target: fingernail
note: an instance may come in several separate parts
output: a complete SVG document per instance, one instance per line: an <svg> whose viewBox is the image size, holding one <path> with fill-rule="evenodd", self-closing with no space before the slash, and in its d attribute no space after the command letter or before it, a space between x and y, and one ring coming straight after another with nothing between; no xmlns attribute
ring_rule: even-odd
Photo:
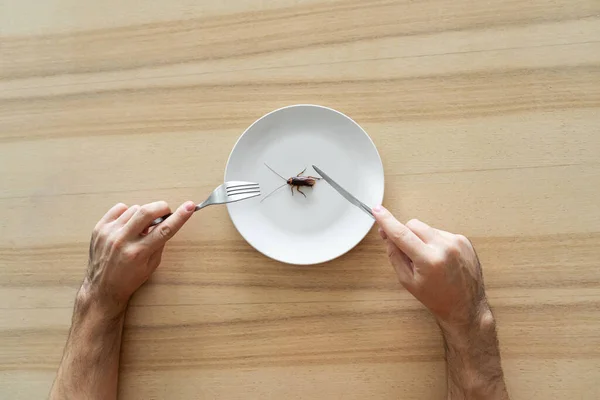
<svg viewBox="0 0 600 400"><path fill-rule="evenodd" d="M387 239L387 235L383 229L381 228L379 228L378 231L379 234L382 239L385 240Z"/></svg>
<svg viewBox="0 0 600 400"><path fill-rule="evenodd" d="M373 212L376 213L381 213L384 209L382 205L378 205L374 207L373 208Z"/></svg>
<svg viewBox="0 0 600 400"><path fill-rule="evenodd" d="M189 212L190 212L194 211L195 207L195 204L191 201L189 201L184 204L184 206L185 210Z"/></svg>

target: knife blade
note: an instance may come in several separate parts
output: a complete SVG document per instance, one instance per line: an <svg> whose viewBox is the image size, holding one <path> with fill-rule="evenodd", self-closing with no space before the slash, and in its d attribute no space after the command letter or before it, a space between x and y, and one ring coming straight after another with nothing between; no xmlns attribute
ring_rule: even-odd
<svg viewBox="0 0 600 400"><path fill-rule="evenodd" d="M315 171L327 182L339 193L347 200L370 216L371 218L375 219L375 218L370 208L356 198L337 183L330 177L324 172L316 166L312 165Z"/></svg>

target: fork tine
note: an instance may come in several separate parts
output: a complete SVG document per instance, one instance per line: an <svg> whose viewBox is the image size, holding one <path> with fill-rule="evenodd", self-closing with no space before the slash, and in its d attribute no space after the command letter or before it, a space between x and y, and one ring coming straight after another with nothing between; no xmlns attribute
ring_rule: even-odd
<svg viewBox="0 0 600 400"><path fill-rule="evenodd" d="M256 186L257 187L245 188L235 189L228 191L227 192L228 197L230 195L238 194L255 191L260 191L260 187Z"/></svg>
<svg viewBox="0 0 600 400"><path fill-rule="evenodd" d="M250 190L257 189L260 187L257 185L253 185L255 186L243 186L232 188L225 189L227 193L232 192L243 190Z"/></svg>
<svg viewBox="0 0 600 400"><path fill-rule="evenodd" d="M235 195L239 195L249 193L256 193L260 194L260 189L259 184L254 182L238 181L229 181L225 183L225 194L229 197Z"/></svg>
<svg viewBox="0 0 600 400"><path fill-rule="evenodd" d="M228 196L228 198L227 202L235 202L246 199L259 196L260 195L260 191L256 191L258 192L252 192L240 194L237 194Z"/></svg>
<svg viewBox="0 0 600 400"><path fill-rule="evenodd" d="M253 182L237 181L229 181L225 183L225 188L228 189L239 187L250 186L258 186L258 183Z"/></svg>
<svg viewBox="0 0 600 400"><path fill-rule="evenodd" d="M256 191L251 191L238 193L227 195L227 198L230 198L242 195L246 195L248 194L253 195L251 194L256 194L260 195L261 192L258 190Z"/></svg>
<svg viewBox="0 0 600 400"><path fill-rule="evenodd" d="M233 190L237 189L244 188L258 187L260 185L257 183L244 183L246 184L227 185L226 185L225 189L229 191L229 190Z"/></svg>
<svg viewBox="0 0 600 400"><path fill-rule="evenodd" d="M255 196L260 195L260 188L259 184L254 182L240 181L229 181L225 183L225 193L229 201L236 198L235 202L241 196L251 195L251 197ZM242 198L248 198L247 196Z"/></svg>

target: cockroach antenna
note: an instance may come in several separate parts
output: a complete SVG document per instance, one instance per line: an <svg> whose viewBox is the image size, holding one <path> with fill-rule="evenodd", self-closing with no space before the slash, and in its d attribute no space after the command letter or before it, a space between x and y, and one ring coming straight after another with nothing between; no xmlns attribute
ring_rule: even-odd
<svg viewBox="0 0 600 400"><path fill-rule="evenodd" d="M268 168L274 173L280 177L285 181L287 182L288 180L284 178L284 177L279 174L268 165L265 162L264 165Z"/></svg>
<svg viewBox="0 0 600 400"><path fill-rule="evenodd" d="M282 184L282 185L275 189L262 199L260 202L261 203L277 191L287 185L287 183Z"/></svg>

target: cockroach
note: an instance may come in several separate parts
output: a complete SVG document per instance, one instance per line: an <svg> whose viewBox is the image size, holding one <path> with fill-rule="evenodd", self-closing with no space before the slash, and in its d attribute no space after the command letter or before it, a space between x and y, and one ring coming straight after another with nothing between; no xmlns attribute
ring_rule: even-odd
<svg viewBox="0 0 600 400"><path fill-rule="evenodd" d="M301 186L313 187L315 185L316 181L322 179L318 177L308 176L302 176L306 170L306 168L295 176L291 177L287 179L282 176L265 163L265 166L271 170L274 173L280 177L286 182L279 187L275 189L261 200L261 202L267 198L286 185L290 185L292 196L294 193L294 188L306 198L305 193L300 190Z"/></svg>

